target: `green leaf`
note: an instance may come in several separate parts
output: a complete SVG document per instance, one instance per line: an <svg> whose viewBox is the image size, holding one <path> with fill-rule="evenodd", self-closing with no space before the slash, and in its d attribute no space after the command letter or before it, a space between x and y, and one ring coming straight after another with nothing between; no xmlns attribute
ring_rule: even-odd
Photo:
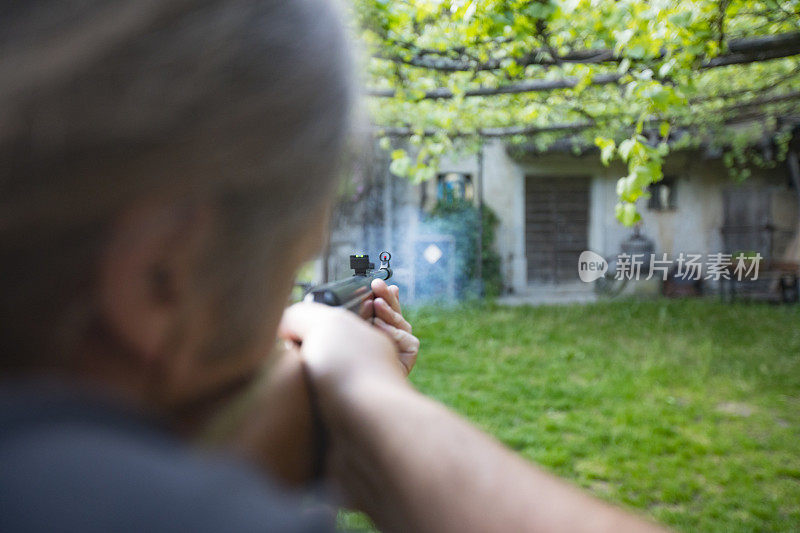
<svg viewBox="0 0 800 533"><path fill-rule="evenodd" d="M632 139L631 139L627 139L619 144L618 152L622 160L626 162L629 160L630 154L633 149L638 142Z"/></svg>
<svg viewBox="0 0 800 533"><path fill-rule="evenodd" d="M662 64L658 71L658 75L660 78L664 78L669 75L672 70L674 66L675 60L671 58L670 60Z"/></svg>
<svg viewBox="0 0 800 533"><path fill-rule="evenodd" d="M616 38L615 53L618 55L627 44L634 35L634 28L629 28L624 30L616 32Z"/></svg>
<svg viewBox="0 0 800 533"><path fill-rule="evenodd" d="M691 21L692 17L692 11L688 9L684 9L677 13L673 14L668 17L669 22L676 26L685 27L689 25Z"/></svg>
<svg viewBox="0 0 800 533"><path fill-rule="evenodd" d="M628 227L632 226L640 220L641 220L641 216L636 209L636 204L624 202L616 204L615 210L616 218L624 225Z"/></svg>
<svg viewBox="0 0 800 533"><path fill-rule="evenodd" d="M408 177L408 174L411 164L410 158L406 157L402 157L393 160L390 165L390 171L394 174L399 177Z"/></svg>
<svg viewBox="0 0 800 533"><path fill-rule="evenodd" d="M524 12L534 19L547 19L555 10L557 7L549 2L533 2L524 8Z"/></svg>
<svg viewBox="0 0 800 533"><path fill-rule="evenodd" d="M601 137L596 137L594 142L601 150L601 160L604 165L607 166L609 165L610 161L613 157L616 147L614 140L612 139Z"/></svg>
<svg viewBox="0 0 800 533"><path fill-rule="evenodd" d="M646 50L643 45L637 44L627 49L626 52L627 55L635 59L641 59L646 55Z"/></svg>
<svg viewBox="0 0 800 533"><path fill-rule="evenodd" d="M663 87L659 87L659 88L649 91L649 97L653 107L654 108L659 111L665 111L668 107L670 103L671 99L671 92Z"/></svg>
<svg viewBox="0 0 800 533"><path fill-rule="evenodd" d="M643 188L653 182L654 172L650 165L637 165L631 174L633 185L638 188Z"/></svg>

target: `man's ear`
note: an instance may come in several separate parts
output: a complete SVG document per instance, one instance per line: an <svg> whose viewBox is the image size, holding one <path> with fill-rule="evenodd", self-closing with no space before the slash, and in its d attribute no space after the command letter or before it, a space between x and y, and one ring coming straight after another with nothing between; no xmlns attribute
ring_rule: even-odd
<svg viewBox="0 0 800 533"><path fill-rule="evenodd" d="M325 246L327 246L330 235L330 228L333 205L333 198L329 200L325 200L322 205L307 217L305 230L295 239L295 243L299 259L298 266L304 262L312 259L318 256Z"/></svg>
<svg viewBox="0 0 800 533"><path fill-rule="evenodd" d="M161 354L186 298L190 297L190 277L209 229L208 218L199 207L189 208L163 202L148 202L137 205L123 213L113 226L99 265L98 305L104 321L118 339L125 343L125 349L139 358L138 364L151 365Z"/></svg>

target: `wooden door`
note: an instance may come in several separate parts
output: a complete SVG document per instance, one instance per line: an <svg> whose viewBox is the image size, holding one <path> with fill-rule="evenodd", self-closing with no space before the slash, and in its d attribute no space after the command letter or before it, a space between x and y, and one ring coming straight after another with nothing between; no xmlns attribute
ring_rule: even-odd
<svg viewBox="0 0 800 533"><path fill-rule="evenodd" d="M528 177L526 181L525 202L526 253L529 283L555 283L577 280L577 267L579 254L587 249L588 243L589 178L583 177L550 178Z"/></svg>

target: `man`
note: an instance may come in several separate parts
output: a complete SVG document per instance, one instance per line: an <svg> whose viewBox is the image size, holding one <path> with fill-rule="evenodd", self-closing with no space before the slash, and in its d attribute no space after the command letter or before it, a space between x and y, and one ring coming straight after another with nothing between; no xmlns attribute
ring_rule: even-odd
<svg viewBox="0 0 800 533"><path fill-rule="evenodd" d="M3 379L0 388L0 531L317 531L330 525L307 511L287 485L307 483L317 466L345 501L364 509L387 531L645 530L653 526L595 500L536 469L441 406L415 392L406 380L419 347L400 311L397 290L375 282L377 327L347 312L305 303L283 310L298 266L317 252L352 128L354 81L346 39L336 11L324 0L12 0L0 8L0 213L0 361ZM249 390L265 366L269 377L251 398L228 453L199 452L191 443L219 418L220 409ZM272 355L276 334L290 347L282 359Z"/></svg>

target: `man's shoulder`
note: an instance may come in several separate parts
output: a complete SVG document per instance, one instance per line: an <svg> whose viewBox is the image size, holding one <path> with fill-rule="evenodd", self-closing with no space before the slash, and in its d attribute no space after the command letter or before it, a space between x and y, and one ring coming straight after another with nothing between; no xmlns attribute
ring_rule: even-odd
<svg viewBox="0 0 800 533"><path fill-rule="evenodd" d="M231 459L195 453L168 436L139 424L102 423L93 418L55 416L38 422L4 426L0 438L0 461L3 471L0 482L0 530L50 530L55 526L64 531L176 531L308 531L320 529L321 524L300 513L297 499L286 494L252 469Z"/></svg>

